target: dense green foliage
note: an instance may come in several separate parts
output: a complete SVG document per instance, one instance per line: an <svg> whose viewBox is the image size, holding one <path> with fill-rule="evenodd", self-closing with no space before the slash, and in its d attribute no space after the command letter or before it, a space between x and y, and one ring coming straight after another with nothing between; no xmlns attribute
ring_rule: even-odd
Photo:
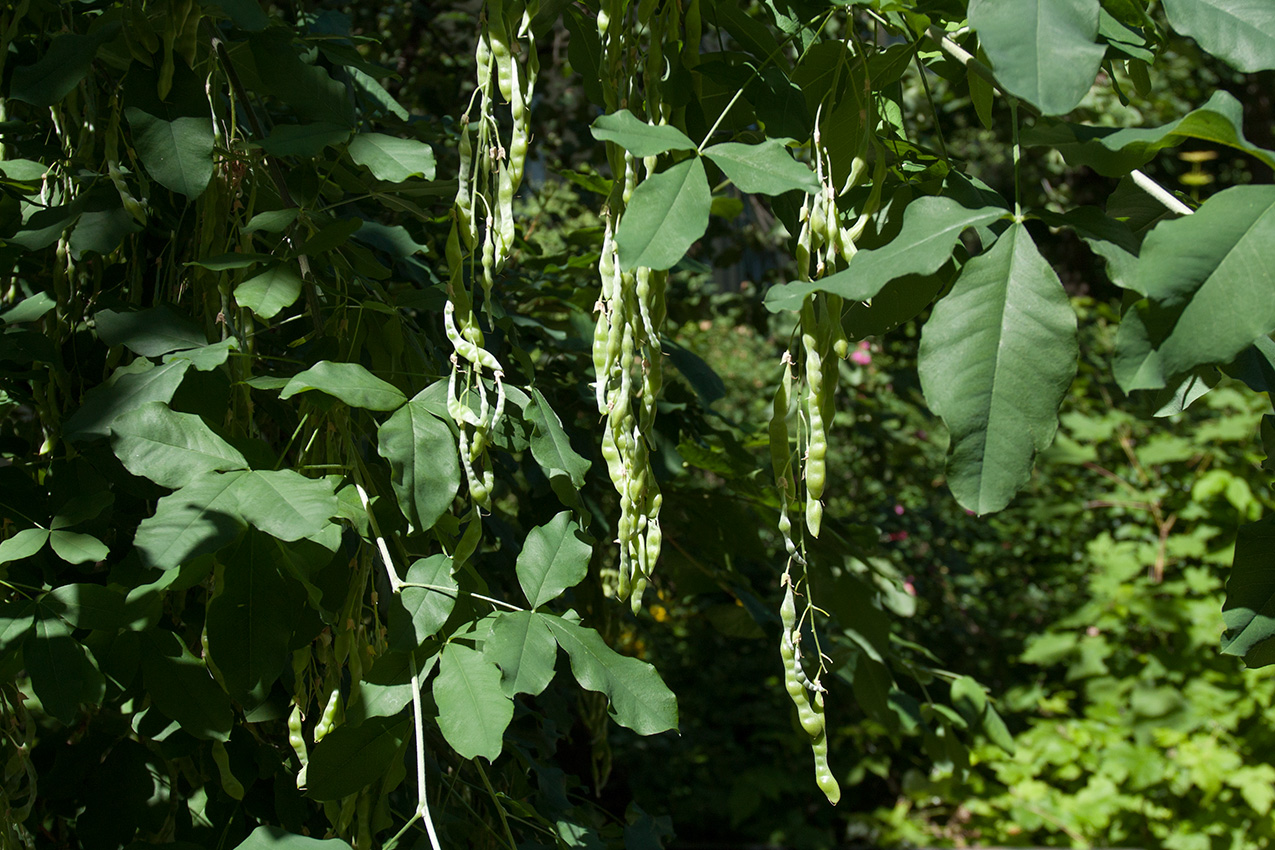
<svg viewBox="0 0 1275 850"><path fill-rule="evenodd" d="M23 0L0 11L0 453L0 713L4 721L0 822L4 847L191 847L661 847L672 837L828 846L850 839L1163 844L1176 850L1268 846L1275 759L1265 714L1275 692L1238 666L1271 663L1269 471L1253 441L1275 442L1267 395L1275 379L1271 185L1245 185L1275 162L1221 82L1275 69L1275 13L1239 0L873 0L486 2L459 9L215 0ZM1226 150L1213 195L1202 165L1171 159L1177 148ZM1100 296L1123 289L1121 310L1067 292L1078 275ZM1221 569L1233 562L1219 656ZM1171 193L1146 174L1178 178L1192 193Z"/></svg>

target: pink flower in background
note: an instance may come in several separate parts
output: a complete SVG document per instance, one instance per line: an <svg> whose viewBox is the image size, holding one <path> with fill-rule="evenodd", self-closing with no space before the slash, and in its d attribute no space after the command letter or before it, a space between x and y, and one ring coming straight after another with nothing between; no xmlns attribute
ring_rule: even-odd
<svg viewBox="0 0 1275 850"><path fill-rule="evenodd" d="M904 515L905 509L901 504L896 504L893 509L894 513L898 516Z"/></svg>
<svg viewBox="0 0 1275 850"><path fill-rule="evenodd" d="M916 596L916 592L911 576L903 582L903 588L909 595Z"/></svg>
<svg viewBox="0 0 1275 850"><path fill-rule="evenodd" d="M869 343L865 340L859 342L855 351L851 353L850 359L857 364L866 366L871 363L872 359L871 353L868 351L869 347Z"/></svg>

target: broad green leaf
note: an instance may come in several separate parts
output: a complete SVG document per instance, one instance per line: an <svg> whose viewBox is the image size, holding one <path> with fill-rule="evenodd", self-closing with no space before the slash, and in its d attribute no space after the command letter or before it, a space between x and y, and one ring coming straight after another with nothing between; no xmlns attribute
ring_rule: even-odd
<svg viewBox="0 0 1275 850"><path fill-rule="evenodd" d="M128 366L118 369L105 383L90 390L85 396L84 403L63 425L63 436L70 440L78 440L109 436L116 418L141 405L154 401L166 403L171 401L191 363L187 360L178 360L153 367L148 360L140 360Z"/></svg>
<svg viewBox="0 0 1275 850"><path fill-rule="evenodd" d="M268 210L255 214L242 229L243 233L263 232L270 233L281 233L294 223L300 212L298 208L286 208L278 210Z"/></svg>
<svg viewBox="0 0 1275 850"><path fill-rule="evenodd" d="M337 147L351 137L349 128L329 123L314 123L310 124L280 124L275 126L267 137L259 142L261 146L270 156L281 157L288 156L313 157L321 153L325 147Z"/></svg>
<svg viewBox="0 0 1275 850"><path fill-rule="evenodd" d="M245 471L232 471L225 473L211 473L195 478L188 484L157 502L155 514L139 523L134 540L134 544L145 566L166 570L175 568L199 555L213 552L234 540L246 524L239 510L239 489L245 476L251 474Z"/></svg>
<svg viewBox="0 0 1275 850"><path fill-rule="evenodd" d="M339 725L325 736L314 748L310 755L307 773L306 795L318 800L337 800L358 792L384 776L409 733L410 720L393 717L372 717L357 725Z"/></svg>
<svg viewBox="0 0 1275 850"><path fill-rule="evenodd" d="M229 739L234 717L229 697L215 681L202 660L194 656L182 643L176 634L166 630L154 629L145 633L142 639L142 668L145 690L155 707L166 716L179 724L184 732L202 740L225 741Z"/></svg>
<svg viewBox="0 0 1275 850"><path fill-rule="evenodd" d="M696 146L684 133L671 125L653 125L641 120L625 108L612 114L599 116L590 127L592 135L600 141L609 141L618 144L636 157L649 157L672 150L695 150Z"/></svg>
<svg viewBox="0 0 1275 850"><path fill-rule="evenodd" d="M1275 663L1275 611L1275 540L1275 517L1269 516L1263 520L1241 526L1236 540L1234 561L1226 586L1226 598L1223 608L1223 617L1226 628L1221 650L1224 654L1242 656L1249 667L1261 667Z"/></svg>
<svg viewBox="0 0 1275 850"><path fill-rule="evenodd" d="M1241 72L1252 73L1275 68L1275 6L1265 0L1164 0L1163 5L1171 27L1177 32L1194 38L1203 50L1224 60Z"/></svg>
<svg viewBox="0 0 1275 850"><path fill-rule="evenodd" d="M1275 235L1275 186L1236 186L1214 195L1193 215L1159 223L1144 240L1131 288L1148 296L1127 311L1118 331L1114 373L1123 390L1156 389L1200 365L1228 363L1252 344L1255 339L1275 331L1275 298L1271 297L1269 282L1259 270L1270 266Z"/></svg>
<svg viewBox="0 0 1275 850"><path fill-rule="evenodd" d="M880 248L860 251L854 255L846 269L816 281L796 282L774 286L766 293L765 304L772 312L799 311L806 295L818 291L839 295L848 301L867 301L876 296L888 282L909 275L929 275L938 271L951 257L954 246L965 229L989 224L1003 216L1006 211L996 207L969 208L954 199L942 196L926 196L913 201L904 211L902 228L895 238Z"/></svg>
<svg viewBox="0 0 1275 850"><path fill-rule="evenodd" d="M331 395L350 406L379 411L395 410L407 402L407 398L398 388L375 376L359 363L341 363L324 360L294 376L280 393L280 399L287 399L299 393L315 390Z"/></svg>
<svg viewBox="0 0 1275 850"><path fill-rule="evenodd" d="M42 597L39 603L75 628L111 630L121 627L124 622L126 599L122 593L101 585L85 583L62 585Z"/></svg>
<svg viewBox="0 0 1275 850"><path fill-rule="evenodd" d="M516 560L516 572L521 587L533 610L559 596L562 592L583 580L587 571L592 548L585 540L578 524L572 520L570 511L563 511L556 515L548 524L531 529Z"/></svg>
<svg viewBox="0 0 1275 850"><path fill-rule="evenodd" d="M70 629L53 614L37 604L37 614L34 627L27 635L23 644L23 659L34 691L46 713L71 726L81 704L100 704L105 692L105 680L87 656L85 648L73 638Z"/></svg>
<svg viewBox="0 0 1275 850"><path fill-rule="evenodd" d="M95 27L86 35L67 33L54 38L35 63L14 68L9 93L9 97L41 107L53 106L69 94L87 74L100 46L118 33L120 26L116 20Z"/></svg>
<svg viewBox="0 0 1275 850"><path fill-rule="evenodd" d="M211 117L177 117L167 118L149 113L137 107L128 107L124 112L133 131L134 143L138 156L149 175L166 188L194 199L200 196L208 186L213 172L213 151L215 142Z"/></svg>
<svg viewBox="0 0 1275 850"><path fill-rule="evenodd" d="M51 523L51 529L68 528L93 519L101 515L102 511L114 503L114 495L108 488L95 491L87 491L79 493L59 507Z"/></svg>
<svg viewBox="0 0 1275 850"><path fill-rule="evenodd" d="M438 675L434 680L432 690L439 712L438 725L446 740L458 754L467 759L482 757L494 761L503 748L503 734L513 715L513 703L502 690L500 669L480 653L461 644L449 643L443 648Z"/></svg>
<svg viewBox="0 0 1275 850"><path fill-rule="evenodd" d="M112 431L112 448L121 462L132 474L147 478L162 486L175 490L207 472L243 469L249 465L242 454L214 433L198 415L175 412L162 402L149 402L124 413L116 419Z"/></svg>
<svg viewBox="0 0 1275 850"><path fill-rule="evenodd" d="M533 428L530 444L533 457L550 478L564 474L575 488L583 487L585 477L591 465L589 460L578 454L571 446L570 441L557 415L539 390L533 387L531 394L533 403L526 407L526 416L532 422Z"/></svg>
<svg viewBox="0 0 1275 850"><path fill-rule="evenodd" d="M247 308L263 319L270 319L295 302L301 293L303 282L296 270L288 262L276 266L241 283L234 290L234 296L239 305Z"/></svg>
<svg viewBox="0 0 1275 850"><path fill-rule="evenodd" d="M1105 54L1105 47L1094 42L1098 33L1100 0L970 0L968 14L969 25L978 32L980 44L991 61L998 80L1013 94L1037 106L1046 116L1067 113L1078 104L1092 86Z"/></svg>
<svg viewBox="0 0 1275 850"><path fill-rule="evenodd" d="M143 225L121 206L118 193L112 188L102 185L79 197L85 204L68 241L72 259L80 260L93 252L104 256L113 252L128 235L142 230Z"/></svg>
<svg viewBox="0 0 1275 850"><path fill-rule="evenodd" d="M653 666L638 659L621 655L610 648L597 632L560 617L541 615L557 642L569 655L573 674L582 688L605 694L610 702L610 713L617 723L642 735L650 735L677 728L677 699L663 682Z"/></svg>
<svg viewBox="0 0 1275 850"><path fill-rule="evenodd" d="M387 253L396 259L404 259L417 254L428 253L428 245L417 242L406 228L398 225L388 226L377 222L365 221L353 235L355 239Z"/></svg>
<svg viewBox="0 0 1275 850"><path fill-rule="evenodd" d="M19 531L11 537L0 543L0 564L23 560L34 555L42 549L49 538L49 530L42 528L27 528Z"/></svg>
<svg viewBox="0 0 1275 850"><path fill-rule="evenodd" d="M416 561L409 567L405 582L412 586L402 588L397 597L391 600L388 620L390 644L392 648L406 652L415 650L427 639L436 635L450 616L455 606L459 585L451 573L453 559L441 554L436 554Z"/></svg>
<svg viewBox="0 0 1275 850"><path fill-rule="evenodd" d="M412 701L410 654L391 650L377 658L371 669L360 684L357 698L347 706L347 722L358 722L371 717L386 717L396 715ZM437 650L422 659L422 653L417 652L417 681L423 683L438 660L438 653Z"/></svg>
<svg viewBox="0 0 1275 850"><path fill-rule="evenodd" d="M7 324L15 324L38 320L56 307L56 300L46 292L38 292L0 313L0 322Z"/></svg>
<svg viewBox="0 0 1275 850"><path fill-rule="evenodd" d="M423 391L388 418L377 430L378 453L390 463L391 481L398 503L404 514L417 529L422 531L431 528L452 504L460 486L460 470L455 439L446 424L428 410Z"/></svg>
<svg viewBox="0 0 1275 850"><path fill-rule="evenodd" d="M643 181L634 191L617 229L616 240L621 267L627 272L641 266L659 270L671 268L704 233L707 227L712 200L702 159L693 157Z"/></svg>
<svg viewBox="0 0 1275 850"><path fill-rule="evenodd" d="M269 537L250 529L236 544L217 558L223 565L217 576L217 592L208 603L206 620L207 650L229 694L248 709L264 701L274 683L291 659L290 645L295 617L306 605L305 590L280 572L277 547Z"/></svg>
<svg viewBox="0 0 1275 850"><path fill-rule="evenodd" d="M1029 478L1034 454L1048 446L1057 427L1057 409L1077 369L1076 317L1056 275L1039 253L1024 226L1017 223L1002 234L990 251L969 261L948 294L938 301L922 331L918 370L927 404L943 419L951 435L947 482L960 505L981 515L1002 509Z"/></svg>
<svg viewBox="0 0 1275 850"><path fill-rule="evenodd" d="M239 512L247 523L281 540L292 541L318 537L330 523L330 518L338 515L340 510L333 488L336 482L332 479L310 479L290 469L269 471L252 471L244 475L237 493Z"/></svg>
<svg viewBox="0 0 1275 850"><path fill-rule="evenodd" d="M961 676L951 682L950 689L951 702L971 726L978 726L987 707L987 700L986 693L976 680L968 676Z"/></svg>
<svg viewBox="0 0 1275 850"><path fill-rule="evenodd" d="M818 190L819 184L815 174L808 166L794 160L780 139L767 139L758 144L721 143L708 148L702 153L716 164L741 191L776 195L792 190L798 190L813 193Z"/></svg>
<svg viewBox="0 0 1275 850"><path fill-rule="evenodd" d="M351 157L355 162L368 168L377 179L397 183L416 177L432 181L435 177L435 161L432 149L426 144L416 140L399 138L378 133L359 133L349 143L348 150Z"/></svg>
<svg viewBox="0 0 1275 850"><path fill-rule="evenodd" d="M198 348L187 349L164 355L163 363L170 363L178 360L188 362L198 371L210 371L224 364L229 358L230 352L238 349L239 343L235 337L231 336L218 343L204 345Z"/></svg>
<svg viewBox="0 0 1275 850"><path fill-rule="evenodd" d="M1040 210L1036 215L1053 227L1069 227L1085 242L1091 250L1105 261L1108 277L1119 286L1129 289L1134 283L1140 242L1128 225L1093 206L1081 206L1061 214Z"/></svg>
<svg viewBox="0 0 1275 850"><path fill-rule="evenodd" d="M1229 147L1253 156L1268 166L1275 167L1275 152L1261 148L1248 140L1243 131L1243 107L1229 92L1219 90L1203 105L1180 118L1158 127L1121 129L1109 127L1058 123L1042 125L1024 132L1024 145L1048 145L1056 148L1072 166L1085 165L1106 176L1116 177L1124 175L1148 162L1162 149L1177 146L1191 138Z"/></svg>
<svg viewBox="0 0 1275 850"><path fill-rule="evenodd" d="M178 312L169 305L165 304L153 308L137 311L100 310L93 316L99 338L109 346L124 345L137 354L148 357L156 357L177 350L201 347L207 344L207 340L201 328L188 317Z"/></svg>
<svg viewBox="0 0 1275 850"><path fill-rule="evenodd" d="M258 827L245 839L236 846L233 850L349 850L350 844L337 838L325 839L318 839L308 836L293 834L279 827L262 825ZM227 0L217 0L218 5L224 4Z"/></svg>
<svg viewBox="0 0 1275 850"><path fill-rule="evenodd" d="M553 679L558 645L540 613L528 611L501 612L492 628L490 638L484 643L483 652L485 657L499 666L502 672L501 685L506 695L512 698L516 693L540 694Z"/></svg>
<svg viewBox="0 0 1275 850"><path fill-rule="evenodd" d="M90 563L104 560L109 553L108 547L92 535L62 530L52 530L50 534L50 544L55 553L62 559L72 564Z"/></svg>
<svg viewBox="0 0 1275 850"><path fill-rule="evenodd" d="M945 264L937 273L928 275L910 275L890 281L872 298L870 303L851 302L843 316L843 326L849 340L857 340L885 334L924 311L950 282L955 275L954 264Z"/></svg>

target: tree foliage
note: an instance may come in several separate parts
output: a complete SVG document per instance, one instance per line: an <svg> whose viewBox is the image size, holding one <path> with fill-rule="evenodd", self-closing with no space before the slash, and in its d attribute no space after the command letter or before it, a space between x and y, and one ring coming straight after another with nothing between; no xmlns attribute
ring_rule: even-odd
<svg viewBox="0 0 1275 850"><path fill-rule="evenodd" d="M702 613L721 637L766 639L773 681L733 683L769 713L798 721L768 752L813 755L815 784L833 804L871 768L838 755L873 738L912 743L939 772L962 775L977 741L1014 748L996 701L928 635L895 624L915 612L914 586L880 546L878 509L838 466L844 425L907 420L893 388L871 378L871 337L920 327L914 383L949 434L944 476L958 505L977 516L1006 508L1055 438L1059 406L1076 374L1083 326L1053 265L1051 229L1078 237L1126 297L1109 364L1132 405L1173 416L1226 374L1262 394L1275 382L1269 186L1235 185L1204 199L1172 194L1142 171L1164 149L1205 142L1271 166L1275 155L1246 138L1238 101L1219 90L1157 127L1109 126L1076 111L1095 89L1151 91L1157 60L1186 35L1214 62L1245 73L1275 68L1272 14L1242 0L1056 0L925 2L490 0L450 18L442 36L464 21L463 51L432 56L467 72L405 108L407 85L378 61L387 42L336 9L227 0L24 0L0 13L0 257L3 261L0 607L6 846L266 845L660 846L671 830L655 804L590 798L609 784L616 747L655 754L678 748L678 724L701 731L719 696L661 676L660 626L680 604ZM771 225L772 285L745 309L776 338L761 385L775 394L726 409L723 380L673 332L699 308L705 272L740 221ZM1224 648L1255 666L1270 663L1268 521L1239 531ZM1028 147L1120 181L1093 205L1041 197L1023 182ZM949 150L939 114L962 110L1003 129L1007 180L995 186ZM1110 710L1107 656L1062 624L1033 639L1027 657L1047 665L1075 650L1093 682L1077 724ZM1247 522L1266 504L1241 477L1215 468L1192 484L1200 504L1224 496ZM1093 536L1091 555L1119 577L1146 555L1112 534ZM1192 778L1206 800L1233 787L1258 811L1271 800L1232 781ZM1149 718L1176 710L1162 685L1130 695ZM1211 579L1191 571L1165 593L1204 594ZM1155 579L1179 544L1161 524ZM895 438L875 447L892 461L921 442ZM539 120L563 85L570 118ZM1176 670L1184 690L1211 681L1210 670ZM836 716L853 704L866 720L847 732ZM1074 420L1063 428L1077 453L1086 441ZM701 636L688 655L721 646Z"/></svg>

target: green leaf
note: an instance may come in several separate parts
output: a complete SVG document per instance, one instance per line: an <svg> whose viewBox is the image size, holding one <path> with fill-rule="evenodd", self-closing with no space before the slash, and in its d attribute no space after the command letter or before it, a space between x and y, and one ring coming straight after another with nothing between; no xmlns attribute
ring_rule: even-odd
<svg viewBox="0 0 1275 850"><path fill-rule="evenodd" d="M317 479L308 478L292 470L256 471L244 474L237 492L238 508L243 518L251 525L281 540L294 541L306 538L316 538L331 524L329 519L339 514L340 507L333 490L336 482L333 478Z"/></svg>
<svg viewBox="0 0 1275 850"><path fill-rule="evenodd" d="M386 717L398 714L412 700L411 663L409 653L391 650L377 658L371 669L360 684L357 698L347 707L347 722L359 722L370 717ZM417 682L424 682L432 668L438 662L438 655L436 650L423 659L419 656L423 653L417 653L418 663Z"/></svg>
<svg viewBox="0 0 1275 850"><path fill-rule="evenodd" d="M234 296L239 305L249 309L260 318L270 319L295 302L301 293L303 282L296 270L289 264L284 263L273 267L239 284L234 290Z"/></svg>
<svg viewBox="0 0 1275 850"><path fill-rule="evenodd" d="M233 850L349 850L350 844L337 838L321 839L289 833L282 828L262 825L258 827L245 839L236 846ZM216 0L220 4L227 0Z"/></svg>
<svg viewBox="0 0 1275 850"><path fill-rule="evenodd" d="M439 673L433 682L433 694L439 710L439 727L445 738L458 754L467 759L483 757L493 762L503 748L503 734L513 715L513 703L502 690L500 669L480 653L461 644L449 643L444 647L439 665Z"/></svg>
<svg viewBox="0 0 1275 850"><path fill-rule="evenodd" d="M1259 338L1275 331L1275 305L1266 276L1254 271L1266 268L1272 263L1271 248L1275 234L1275 186L1236 186L1212 196L1194 215L1159 223L1144 240L1131 288L1148 296L1127 311L1117 334L1115 375L1124 391L1159 388L1200 365L1227 364Z"/></svg>
<svg viewBox="0 0 1275 850"><path fill-rule="evenodd" d="M280 399L287 399L299 393L315 390L331 395L350 406L379 411L395 410L407 402L406 396L397 388L372 374L362 365L355 363L341 363L324 360L294 376L280 393Z"/></svg>
<svg viewBox="0 0 1275 850"><path fill-rule="evenodd" d="M1072 124L1044 124L1024 132L1023 145L1047 145L1057 148L1071 166L1086 165L1106 176L1122 176L1150 161L1162 149L1179 145L1189 139L1196 139L1236 149L1252 156L1271 167L1275 167L1275 153L1253 144L1243 135L1243 106L1228 92L1219 90L1203 105L1177 120L1152 128L1118 128Z"/></svg>
<svg viewBox="0 0 1275 850"><path fill-rule="evenodd" d="M642 735L650 735L677 728L677 699L663 682L653 666L638 659L621 655L611 649L597 632L560 617L541 615L557 642L569 655L573 674L582 688L605 694L610 702L610 713L617 723Z"/></svg>
<svg viewBox="0 0 1275 850"><path fill-rule="evenodd" d="M954 264L947 264L934 274L926 275L910 275L890 281L872 298L870 303L851 302L843 317L843 325L849 340L860 340L870 336L883 335L924 311L950 282L955 274Z"/></svg>
<svg viewBox="0 0 1275 850"><path fill-rule="evenodd" d="M360 133L351 140L348 146L349 154L355 162L368 168L377 179L397 183L416 177L432 181L435 177L435 161L432 149L425 143L411 139L403 139L378 133Z"/></svg>
<svg viewBox="0 0 1275 850"><path fill-rule="evenodd" d="M38 107L51 107L69 94L87 74L101 45L115 36L121 26L116 20L94 27L89 34L63 34L53 39L34 64L14 68L8 96L26 102Z"/></svg>
<svg viewBox="0 0 1275 850"><path fill-rule="evenodd" d="M210 344L197 348L178 351L164 356L163 362L168 363L181 360L189 363L198 371L210 371L224 364L229 358L230 351L238 350L238 341L235 337L231 336L218 343Z"/></svg>
<svg viewBox="0 0 1275 850"><path fill-rule="evenodd" d="M0 543L0 564L23 560L34 555L42 549L49 538L50 534L49 530L42 528L30 528L22 530Z"/></svg>
<svg viewBox="0 0 1275 850"><path fill-rule="evenodd" d="M56 554L65 561L72 564L90 563L104 560L109 553L109 548L92 535L62 530L52 530L50 534L50 544Z"/></svg>
<svg viewBox="0 0 1275 850"><path fill-rule="evenodd" d="M238 542L218 558L224 567L218 573L217 592L208 603L206 619L207 650L212 661L220 672L226 689L232 697L249 709L261 704L291 658L290 645L296 616L306 605L305 590L297 583L289 580L280 570L277 546L269 537L250 529Z"/></svg>
<svg viewBox="0 0 1275 850"><path fill-rule="evenodd" d="M575 488L582 487L591 463L574 450L558 416L538 389L531 388L532 403L526 407L525 415L534 427L530 442L533 457L551 479L559 475L566 476Z"/></svg>
<svg viewBox="0 0 1275 850"><path fill-rule="evenodd" d="M1226 599L1222 609L1226 631L1222 639L1221 653L1243 657L1248 667L1261 667L1275 663L1275 611L1275 560L1271 557L1275 549L1275 516L1269 516L1262 520L1241 526L1236 540L1233 566L1226 585Z"/></svg>
<svg viewBox="0 0 1275 850"><path fill-rule="evenodd" d="M594 121L590 128L592 134L597 140L614 142L624 148L636 157L649 157L672 150L693 150L697 147L684 133L670 125L653 125L641 120L625 108L612 114L601 116Z"/></svg>
<svg viewBox="0 0 1275 850"><path fill-rule="evenodd" d="M1275 7L1263 0L1164 0L1163 5L1171 27L1177 32L1194 38L1206 52L1221 58L1241 72L1252 73L1275 68Z"/></svg>
<svg viewBox="0 0 1275 850"><path fill-rule="evenodd" d="M536 608L557 597L564 591L582 581L587 573L592 547L584 540L579 525L572 520L570 511L562 511L548 523L530 530L516 562L516 572L521 587L532 608Z"/></svg>
<svg viewBox="0 0 1275 850"><path fill-rule="evenodd" d="M271 156L280 157L288 156L311 157L317 156L327 147L338 147L351 137L349 128L330 123L297 124L280 124L275 126L267 137L260 142L261 147Z"/></svg>
<svg viewBox="0 0 1275 850"><path fill-rule="evenodd" d="M156 357L176 350L194 348L207 345L207 340L201 328L188 317L165 304L158 307L137 311L100 310L93 316L99 338L109 346L124 345L136 354L148 357Z"/></svg>
<svg viewBox="0 0 1275 850"><path fill-rule="evenodd" d="M502 672L501 686L505 694L511 698L519 692L538 696L553 679L558 645L540 613L528 611L501 612L492 628L490 637L483 645L483 655L499 666Z"/></svg>
<svg viewBox="0 0 1275 850"><path fill-rule="evenodd" d="M454 609L459 586L452 574L452 559L441 553L415 561L409 568L404 582L414 586L404 587L390 602L388 622L389 630L389 642L392 648L407 652L416 650L424 641L438 633Z"/></svg>
<svg viewBox="0 0 1275 850"><path fill-rule="evenodd" d="M448 511L460 487L460 473L456 441L447 425L428 411L423 391L388 418L378 429L378 453L390 463L391 481L398 503L404 514L418 530L428 530Z"/></svg>
<svg viewBox="0 0 1275 850"><path fill-rule="evenodd" d="M758 144L721 143L708 148L702 153L716 164L741 191L777 195L793 189L813 194L820 187L816 175L807 165L795 161L788 152L785 144L780 139L767 139Z"/></svg>
<svg viewBox="0 0 1275 850"><path fill-rule="evenodd" d="M98 584L77 583L60 586L42 597L39 603L75 628L88 629L115 630L123 625L125 616L125 596L121 593Z"/></svg>
<svg viewBox="0 0 1275 850"><path fill-rule="evenodd" d="M394 717L372 717L357 725L339 725L325 736L315 747L310 755L307 771L306 795L317 800L337 800L356 793L384 776L408 734L411 721Z"/></svg>
<svg viewBox="0 0 1275 850"><path fill-rule="evenodd" d="M211 117L174 117L169 120L136 107L127 107L124 112L133 131L134 145L140 160L150 176L167 189L187 196L192 200L200 196L208 186L213 172L213 151L215 142Z"/></svg>
<svg viewBox="0 0 1275 850"><path fill-rule="evenodd" d="M6 324L14 324L35 321L41 318L56 307L56 300L46 292L38 292L24 299L14 306L0 313L0 320Z"/></svg>
<svg viewBox="0 0 1275 850"><path fill-rule="evenodd" d="M213 679L203 661L192 655L175 633L156 628L143 634L142 641L142 667L145 690L155 707L166 716L179 724L184 732L202 740L228 741L234 717L229 697Z"/></svg>
<svg viewBox="0 0 1275 850"><path fill-rule="evenodd" d="M47 714L67 725L72 725L80 704L100 704L105 692L105 679L89 659L83 646L73 638L69 629L51 612L38 605L34 627L27 635L23 644L23 659L34 691Z"/></svg>
<svg viewBox="0 0 1275 850"><path fill-rule="evenodd" d="M277 210L269 210L255 214L243 228L241 232L246 233L262 232L271 233L277 233L282 232L292 225L301 211L294 207Z"/></svg>
<svg viewBox="0 0 1275 850"><path fill-rule="evenodd" d="M244 470L225 473L211 473L195 478L188 484L157 502L155 514L139 523L134 540L134 545L144 564L152 568L173 569L199 555L214 552L235 539L246 524L240 513L238 491L243 478L250 474Z"/></svg>
<svg viewBox="0 0 1275 850"><path fill-rule="evenodd" d="M693 157L643 181L634 191L617 229L616 240L621 267L627 272L640 266L659 270L671 268L704 233L707 227L712 200L702 159Z"/></svg>
<svg viewBox="0 0 1275 850"><path fill-rule="evenodd" d="M243 455L211 430L198 415L175 412L162 402L149 402L124 413L116 419L112 431L112 446L115 454L128 471L171 489L183 487L195 478L209 472L243 469L249 465Z"/></svg>
<svg viewBox="0 0 1275 850"><path fill-rule="evenodd" d="M180 360L153 366L148 360L140 360L126 367L121 367L103 384L90 390L85 396L83 405L63 424L63 437L73 441L109 436L116 418L141 405L154 401L166 403L171 401L191 363L187 360Z"/></svg>
<svg viewBox="0 0 1275 850"><path fill-rule="evenodd" d="M1018 222L1002 234L990 251L967 262L949 294L938 301L922 332L918 369L926 401L951 432L948 483L959 504L979 514L1001 510L1029 478L1034 454L1048 446L1057 427L1057 409L1077 369L1076 317L1056 275L1037 250L1025 227Z"/></svg>
<svg viewBox="0 0 1275 850"><path fill-rule="evenodd" d="M925 196L914 201L904 210L902 227L897 236L883 247L856 252L846 269L816 281L788 283L772 287L766 294L765 303L771 312L798 311L807 294L820 291L839 295L848 301L867 301L876 296L888 282L909 275L929 275L938 271L950 258L957 240L966 228L986 225L1002 217L1006 211L996 207L970 208L951 198L942 196Z"/></svg>
<svg viewBox="0 0 1275 850"><path fill-rule="evenodd" d="M998 80L1013 94L1037 106L1046 116L1067 113L1078 104L1092 86L1105 54L1105 47L1094 42L1098 33L1100 0L1022 0L1010 4L1000 0L969 0L968 22L978 33L981 46L991 61Z"/></svg>

